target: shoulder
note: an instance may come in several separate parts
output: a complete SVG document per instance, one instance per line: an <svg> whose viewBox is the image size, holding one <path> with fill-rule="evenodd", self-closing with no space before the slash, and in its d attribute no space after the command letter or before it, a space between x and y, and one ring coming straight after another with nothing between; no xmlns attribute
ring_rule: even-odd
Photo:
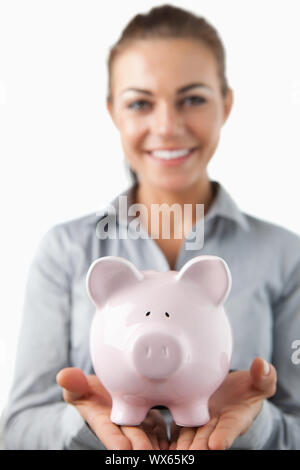
<svg viewBox="0 0 300 470"><path fill-rule="evenodd" d="M279 224L260 218L259 218L247 213L243 213L248 223L249 231L253 233L262 238L269 237L273 240L278 240L279 243L290 242L299 246L300 246L300 236L295 232Z"/></svg>
<svg viewBox="0 0 300 470"><path fill-rule="evenodd" d="M78 240L83 239L90 236L90 234L95 234L95 230L98 222L103 215L95 212L87 214L65 221L57 223L50 228L49 232L59 237L63 237L68 238L72 240Z"/></svg>
<svg viewBox="0 0 300 470"><path fill-rule="evenodd" d="M77 217L72 219L57 223L51 226L45 233L44 238L55 239L59 240L62 242L66 241L83 242L87 238L96 234L96 228L99 221L104 215L99 213L94 212Z"/></svg>
<svg viewBox="0 0 300 470"><path fill-rule="evenodd" d="M300 235L293 231L279 224L260 218L259 218L247 213L243 213L248 223L249 228L249 232L257 235L258 239L262 238L265 240L266 238L283 245L287 243L291 243L293 247L300 247Z"/></svg>
<svg viewBox="0 0 300 470"><path fill-rule="evenodd" d="M247 235L251 240L257 253L261 253L277 259L284 271L288 274L288 271L292 271L298 264L300 267L300 236L292 230L280 225L246 213L243 213L248 223Z"/></svg>
<svg viewBox="0 0 300 470"><path fill-rule="evenodd" d="M61 258L61 260L72 259L72 265L77 256L80 256L93 250L99 243L96 232L97 224L102 217L100 213L95 212L84 215L65 221L54 224L44 233L40 241L39 246L38 253L44 253L50 257Z"/></svg>

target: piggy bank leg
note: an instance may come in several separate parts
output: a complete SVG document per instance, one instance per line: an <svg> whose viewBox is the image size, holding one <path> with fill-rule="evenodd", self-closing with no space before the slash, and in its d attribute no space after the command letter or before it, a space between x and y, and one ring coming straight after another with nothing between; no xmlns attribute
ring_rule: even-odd
<svg viewBox="0 0 300 470"><path fill-rule="evenodd" d="M136 426L140 425L144 420L148 412L148 408L144 406L135 406L126 402L118 397L112 397L113 405L112 403L111 418L112 422L119 425Z"/></svg>
<svg viewBox="0 0 300 470"><path fill-rule="evenodd" d="M207 423L210 419L208 408L208 402L207 398L201 398L187 403L179 404L181 405L170 406L170 410L172 414L173 418L177 425L187 427L196 427L201 426Z"/></svg>

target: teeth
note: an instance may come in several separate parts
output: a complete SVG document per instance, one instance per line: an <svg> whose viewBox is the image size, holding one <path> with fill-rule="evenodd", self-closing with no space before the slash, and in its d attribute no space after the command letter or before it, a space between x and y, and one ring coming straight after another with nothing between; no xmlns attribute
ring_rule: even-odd
<svg viewBox="0 0 300 470"><path fill-rule="evenodd" d="M183 149L181 150L170 151L164 150L155 151L151 152L151 156L152 155L155 157L163 159L171 159L183 157L189 153L191 149Z"/></svg>

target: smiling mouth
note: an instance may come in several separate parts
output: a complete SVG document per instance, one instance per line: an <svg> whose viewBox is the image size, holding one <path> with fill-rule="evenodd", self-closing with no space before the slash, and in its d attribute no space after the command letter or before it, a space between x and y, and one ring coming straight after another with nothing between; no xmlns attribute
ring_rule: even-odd
<svg viewBox="0 0 300 470"><path fill-rule="evenodd" d="M171 166L178 165L183 163L191 157L199 147L193 147L195 148L188 149L184 153L183 151L165 152L151 152L147 151L146 154L149 157L154 161L155 161L160 164L167 166Z"/></svg>

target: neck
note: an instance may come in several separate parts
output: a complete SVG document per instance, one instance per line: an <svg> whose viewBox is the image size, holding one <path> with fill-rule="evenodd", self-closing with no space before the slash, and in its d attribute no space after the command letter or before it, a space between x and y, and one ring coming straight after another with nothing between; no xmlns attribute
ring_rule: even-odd
<svg viewBox="0 0 300 470"><path fill-rule="evenodd" d="M166 204L170 207L174 204L179 204L182 210L183 224L186 225L184 218L184 204L190 204L192 207L192 225L196 224L197 217L196 208L196 204L204 204L204 215L207 213L214 199L213 185L206 175L206 177L197 181L194 185L179 191L177 190L169 190L155 186L145 181L140 181L137 187L135 197L135 202L144 205L147 209L149 219L148 223L150 222L151 210L151 204Z"/></svg>

